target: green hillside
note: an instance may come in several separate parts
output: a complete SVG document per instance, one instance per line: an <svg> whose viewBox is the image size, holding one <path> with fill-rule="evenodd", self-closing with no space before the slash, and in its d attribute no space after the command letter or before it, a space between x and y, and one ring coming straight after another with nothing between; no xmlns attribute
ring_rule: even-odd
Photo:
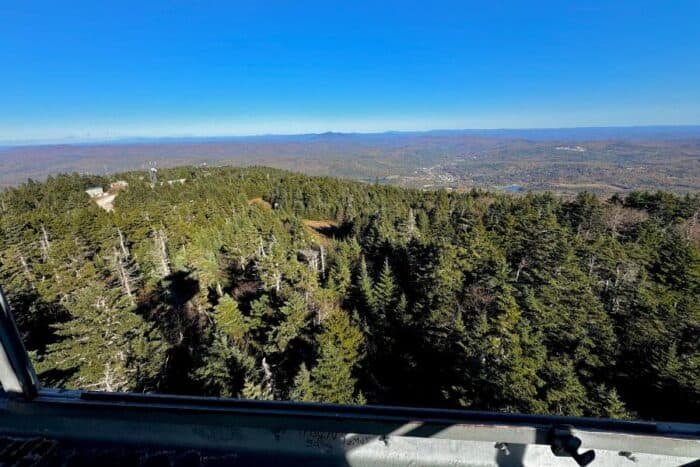
<svg viewBox="0 0 700 467"><path fill-rule="evenodd" d="M467 193L428 192L315 177L266 168L180 168L161 170L154 185L142 171L106 178L66 174L0 191L0 276L43 384L98 390L152 392L350 403L395 404L591 416L697 420L700 408L700 197L638 192L604 201L586 193L569 202L548 194L516 196L475 191ZM113 212L100 208L84 191L93 186L109 187L116 180L128 181L128 187L114 188Z"/></svg>

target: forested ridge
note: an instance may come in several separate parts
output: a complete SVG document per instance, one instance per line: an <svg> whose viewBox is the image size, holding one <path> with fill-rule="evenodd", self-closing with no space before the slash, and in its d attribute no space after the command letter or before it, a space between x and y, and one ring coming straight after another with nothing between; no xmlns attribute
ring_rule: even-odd
<svg viewBox="0 0 700 467"><path fill-rule="evenodd" d="M0 279L43 384L90 389L346 403L393 404L625 418L700 421L700 197L637 192L604 200L585 193L569 201L547 194L515 196L477 191L466 193L428 192L309 176L266 168L182 167L158 172L161 180L185 179L185 183L151 183L142 171L108 177L61 175L0 191ZM91 186L107 187L118 178L129 183L117 193L113 213L99 208L84 191Z"/></svg>

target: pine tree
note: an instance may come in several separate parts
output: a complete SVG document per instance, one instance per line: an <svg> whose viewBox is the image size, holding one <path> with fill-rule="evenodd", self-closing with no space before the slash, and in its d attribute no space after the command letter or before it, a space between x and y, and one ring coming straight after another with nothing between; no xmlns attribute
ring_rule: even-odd
<svg viewBox="0 0 700 467"><path fill-rule="evenodd" d="M250 320L242 314L238 307L238 303L229 295L225 294L219 301L215 308L214 315L214 320L218 328L236 344L240 345L244 344L251 327Z"/></svg>
<svg viewBox="0 0 700 467"><path fill-rule="evenodd" d="M203 365L196 369L193 376L200 386L205 395L221 397L232 397L237 395L243 388L246 378L255 373L255 363L254 359L239 349L222 332L217 332L203 359Z"/></svg>
<svg viewBox="0 0 700 467"><path fill-rule="evenodd" d="M633 418L633 414L629 412L624 403L620 398L617 390L613 388L609 388L604 384L599 384L594 388L592 400L594 402L596 407L600 407L595 415L600 417L616 419L629 419Z"/></svg>
<svg viewBox="0 0 700 467"><path fill-rule="evenodd" d="M322 402L351 404L359 402L362 398L356 387L357 380L353 375L362 357L362 334L352 323L345 312L337 310L325 318L323 332L317 337L319 348L319 357L317 365L311 370L311 377L313 385L315 398Z"/></svg>
<svg viewBox="0 0 700 467"><path fill-rule="evenodd" d="M605 200L586 193L569 202L544 193L516 197L474 190L470 193L418 191L310 177L266 168L162 168L161 179L188 178L183 186L152 186L135 174L122 174L130 186L120 193L113 213L106 213L87 198L85 187L109 183L104 177L67 175L0 190L0 278L43 383L112 390L173 391L222 396L276 397L339 402L362 402L361 386L373 403L460 406L488 410L538 412L593 416L693 420L700 411L700 244L696 238L700 196L640 192ZM334 238L324 238L329 267L322 279L296 256L312 242L303 218L330 219L343 219ZM251 199L272 200L272 210Z"/></svg>
<svg viewBox="0 0 700 467"><path fill-rule="evenodd" d="M400 321L405 319L405 316L408 311L408 302L405 293L401 293L398 301L396 307L396 316L398 316Z"/></svg>
<svg viewBox="0 0 700 467"><path fill-rule="evenodd" d="M388 259L385 259L379 278L374 287L373 294L376 309L380 316L378 317L382 320L391 309L395 299L396 287L391 269L389 265Z"/></svg>
<svg viewBox="0 0 700 467"><path fill-rule="evenodd" d="M463 389L464 393L459 398L469 405L493 410L497 409L520 412L534 412L543 413L546 409L546 404L537 394L543 382L540 375L546 359L546 349L542 346L540 337L532 330L529 322L523 317L522 312L513 296L513 289L508 282L506 269L502 268L495 277L489 280L488 286L493 294L493 299L486 301L483 309L477 314L469 317L471 322L467 326L475 331L463 345L467 353L468 360L476 364Z"/></svg>
<svg viewBox="0 0 700 467"><path fill-rule="evenodd" d="M351 285L352 277L349 260L340 250L337 254L329 275L329 283L332 283L334 288L340 297L345 297Z"/></svg>
<svg viewBox="0 0 700 467"><path fill-rule="evenodd" d="M367 266L364 256L361 259L360 267L357 282L357 288L359 293L359 297L362 308L364 310L368 313L374 312L377 306L375 298L373 282L368 273Z"/></svg>
<svg viewBox="0 0 700 467"><path fill-rule="evenodd" d="M413 208L409 208L408 216L405 221L400 221L399 230L403 241L407 242L411 240L420 238L420 232L418 228Z"/></svg>
<svg viewBox="0 0 700 467"><path fill-rule="evenodd" d="M289 395L290 400L304 402L314 401L314 389L311 380L311 373L303 363L300 367L298 372L294 379L293 385Z"/></svg>
<svg viewBox="0 0 700 467"><path fill-rule="evenodd" d="M223 294L224 276L222 265L223 261L221 252L223 245L221 239L222 235L219 229L212 225L207 225L207 227L196 232L193 236L193 240L186 250L185 259L195 272L200 283L201 290L205 295L212 289L220 298Z"/></svg>
<svg viewBox="0 0 700 467"><path fill-rule="evenodd" d="M211 344L205 357L203 365L195 370L193 377L199 384L204 394L209 396L224 397L232 397L237 393L232 390L236 382L232 380L232 367L235 361L233 349L228 340L223 334L218 333Z"/></svg>
<svg viewBox="0 0 700 467"><path fill-rule="evenodd" d="M61 340L48 346L48 353L42 369L66 370L69 376L65 383L67 387L113 391L124 391L135 390L144 379L152 379L161 368L164 345L158 335L152 331L142 318L133 312L128 299L117 290L107 289L95 282L87 282L86 287L78 291L67 307L72 316L68 322L55 325Z"/></svg>
<svg viewBox="0 0 700 467"><path fill-rule="evenodd" d="M255 383L251 380L247 380L241 392L240 397L244 399L259 400L273 400L274 396L271 390L268 385Z"/></svg>
<svg viewBox="0 0 700 467"><path fill-rule="evenodd" d="M293 293L280 310L284 320L274 329L272 340L275 343L277 351L283 352L292 340L298 337L306 325L310 314L306 302L302 296L297 293Z"/></svg>

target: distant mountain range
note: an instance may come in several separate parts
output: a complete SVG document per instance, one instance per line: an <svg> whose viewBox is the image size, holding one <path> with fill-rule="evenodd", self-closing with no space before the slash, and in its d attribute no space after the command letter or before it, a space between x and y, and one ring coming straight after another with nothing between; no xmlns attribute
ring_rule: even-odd
<svg viewBox="0 0 700 467"><path fill-rule="evenodd" d="M536 141L557 140L610 140L679 139L700 138L700 125L657 125L653 126L580 127L560 128L487 129L440 129L424 131L392 131L372 133L334 132L295 134L271 134L236 136L180 136L96 138L73 138L34 140L0 140L0 148L11 146L29 146L63 144L80 145L103 144L175 143L232 142L244 141L259 142L282 141L330 141L339 139L372 141L396 138L423 136L474 136L524 139Z"/></svg>
<svg viewBox="0 0 700 467"><path fill-rule="evenodd" d="M663 189L674 192L700 191L700 126L646 126L543 129L441 130L416 132L340 133L222 137L126 138L117 140L54 144L0 146L0 187L16 185L30 178L41 180L51 174L69 172L103 175L132 170L145 170L151 166L166 167L203 164L244 166L262 165L301 172L429 189L442 187L453 189L517 187L518 191L551 191L568 194L588 190L606 194L637 189Z"/></svg>

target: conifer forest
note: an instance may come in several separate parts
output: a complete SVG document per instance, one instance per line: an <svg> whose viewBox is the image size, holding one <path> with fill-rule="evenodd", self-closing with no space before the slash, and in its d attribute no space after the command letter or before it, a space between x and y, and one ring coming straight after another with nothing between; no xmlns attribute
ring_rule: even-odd
<svg viewBox="0 0 700 467"><path fill-rule="evenodd" d="M110 176L58 175L0 191L0 279L42 385L53 387L355 404L383 404L581 416L686 421L700 421L700 196L638 191L605 198L586 193L567 199L550 194L509 194L475 190L464 192L426 191L297 174L274 168L186 167L160 170L155 181L143 171ZM85 190L101 187L111 203L102 205Z"/></svg>

